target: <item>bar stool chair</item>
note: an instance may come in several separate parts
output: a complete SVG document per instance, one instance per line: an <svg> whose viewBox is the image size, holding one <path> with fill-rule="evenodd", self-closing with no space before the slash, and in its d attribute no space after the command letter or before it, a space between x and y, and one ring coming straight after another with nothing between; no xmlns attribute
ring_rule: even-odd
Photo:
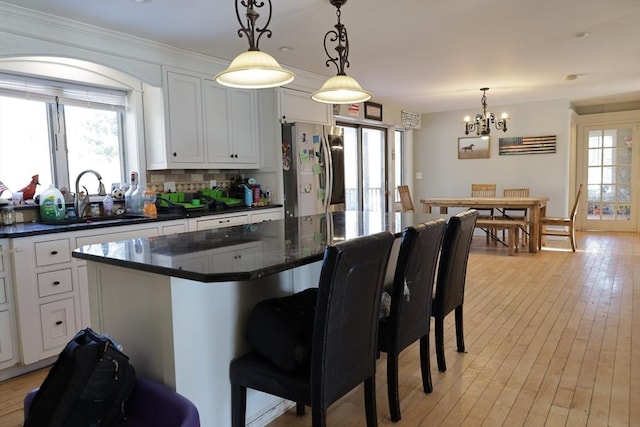
<svg viewBox="0 0 640 427"><path fill-rule="evenodd" d="M420 339L420 361L424 393L429 393L433 390L430 369L429 335L434 278L443 238L447 225L445 219L441 219L408 227L404 230L397 261L391 295L390 315L380 321L378 340L378 350L387 353L387 382L389 406L392 422L401 420L398 385L398 359L400 352L416 341Z"/></svg>
<svg viewBox="0 0 640 427"><path fill-rule="evenodd" d="M468 259L472 237L478 215L477 211L473 209L453 216L449 219L442 246L439 263L432 310L432 315L435 320L435 337L438 368L440 372L446 372L446 365L444 349L444 319L451 311L455 311L455 320L457 352L465 352L463 329L463 314L464 292Z"/></svg>
<svg viewBox="0 0 640 427"><path fill-rule="evenodd" d="M329 406L358 385L364 382L366 420L369 427L377 426L375 387L375 370L377 350L378 314L385 272L394 238L389 231L350 240L326 247L320 276L312 335L310 365L298 369L284 370L260 353L254 351L233 360L230 365L230 375L232 402L232 427L245 426L246 397L247 387L296 402L297 415L303 415L305 405L312 408L312 426L317 427L326 426L326 413Z"/></svg>

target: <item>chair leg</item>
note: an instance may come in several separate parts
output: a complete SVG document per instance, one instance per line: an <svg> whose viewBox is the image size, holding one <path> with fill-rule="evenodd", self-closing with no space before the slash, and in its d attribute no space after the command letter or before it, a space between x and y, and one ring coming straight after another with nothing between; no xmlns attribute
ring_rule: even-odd
<svg viewBox="0 0 640 427"><path fill-rule="evenodd" d="M436 317L435 320L435 331L434 329L436 345L436 350L438 369L441 373L446 371L446 365L444 349L444 340L443 336L444 328L444 319Z"/></svg>
<svg viewBox="0 0 640 427"><path fill-rule="evenodd" d="M326 427L326 411L319 408L312 407L312 427Z"/></svg>
<svg viewBox="0 0 640 427"><path fill-rule="evenodd" d="M425 393L431 393L433 390L431 374L430 367L430 353L429 336L428 334L420 338L420 352L421 368L423 385L423 389Z"/></svg>
<svg viewBox="0 0 640 427"><path fill-rule="evenodd" d="M574 228L575 227L571 226L569 232L571 247L573 252L577 251L576 250L575 237L575 233Z"/></svg>
<svg viewBox="0 0 640 427"><path fill-rule="evenodd" d="M365 402L365 408L367 424L367 427L377 427L377 414L376 403L375 380L375 376L372 376L364 380Z"/></svg>
<svg viewBox="0 0 640 427"><path fill-rule="evenodd" d="M456 332L457 352L465 352L464 336L463 331L463 304L455 308L455 326Z"/></svg>
<svg viewBox="0 0 640 427"><path fill-rule="evenodd" d="M296 403L296 415L299 417L303 417L305 414L305 406L303 403L297 402Z"/></svg>
<svg viewBox="0 0 640 427"><path fill-rule="evenodd" d="M232 416L232 427L245 427L246 421L246 387L235 384L231 384Z"/></svg>
<svg viewBox="0 0 640 427"><path fill-rule="evenodd" d="M398 382L398 354L392 351L387 353L387 378L388 398L391 420L395 422L399 421L401 417L399 401Z"/></svg>

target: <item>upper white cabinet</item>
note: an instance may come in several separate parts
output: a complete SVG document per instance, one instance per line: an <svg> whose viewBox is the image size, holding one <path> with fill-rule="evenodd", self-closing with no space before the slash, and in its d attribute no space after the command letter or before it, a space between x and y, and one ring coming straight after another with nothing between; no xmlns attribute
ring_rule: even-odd
<svg viewBox="0 0 640 427"><path fill-rule="evenodd" d="M333 125L332 105L313 101L309 92L286 88L280 88L280 103L281 119L287 122L300 122L313 123L325 125Z"/></svg>
<svg viewBox="0 0 640 427"><path fill-rule="evenodd" d="M213 81L197 75L192 75L182 71L166 70L164 89L166 139L150 137L146 139L147 155L147 169L200 169L204 168L229 169L241 168L246 169L260 169L260 155L258 137L257 96L255 90L243 90L222 87ZM148 108L154 108L147 101Z"/></svg>
<svg viewBox="0 0 640 427"><path fill-rule="evenodd" d="M213 164L220 168L259 168L259 158L257 130L257 101L255 91L230 88L225 88L210 80L204 80L204 97L207 159L209 164Z"/></svg>

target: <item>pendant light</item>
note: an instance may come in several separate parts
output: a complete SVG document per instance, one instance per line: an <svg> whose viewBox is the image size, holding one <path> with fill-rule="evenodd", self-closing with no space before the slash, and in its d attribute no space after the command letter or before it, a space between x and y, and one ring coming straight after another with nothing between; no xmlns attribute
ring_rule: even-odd
<svg viewBox="0 0 640 427"><path fill-rule="evenodd" d="M246 36L249 42L249 50L237 56L225 71L218 73L215 77L216 81L221 85L238 88L257 89L281 86L292 82L296 74L282 68L276 60L268 54L259 50L258 45L261 36L265 34L270 38L273 33L268 28L272 12L271 0L236 0L235 4L236 16L241 28L237 31L239 37ZM268 17L265 25L261 28L256 26L256 21L260 16L256 9L265 6L265 2L268 7ZM240 14L239 6L246 7L246 23L244 26Z"/></svg>
<svg viewBox="0 0 640 427"><path fill-rule="evenodd" d="M341 14L340 7L345 4L347 0L329 0L332 5L337 8L336 14L338 19L334 30L328 31L324 37L324 46L325 52L329 58L326 62L327 68L331 62L336 66L338 72L336 76L329 78L320 89L312 94L312 99L319 102L334 104L347 104L364 102L370 99L372 94L364 90L354 78L346 75L345 71L345 67L349 67L348 52L349 54L349 43L346 28L340 21ZM327 46L327 42L331 43L338 42L334 49L338 53L335 57L331 55Z"/></svg>
<svg viewBox="0 0 640 427"><path fill-rule="evenodd" d="M475 115L473 122L470 116L465 116L463 124L465 125L465 135L467 135L471 132L475 131L476 135L484 137L488 137L490 134L490 125L493 124L497 130L507 131L507 121L509 119L506 113L503 113L500 119L496 120L495 114L487 111L486 92L490 88L481 88L483 95L481 101L482 107L483 109L482 114L479 113Z"/></svg>

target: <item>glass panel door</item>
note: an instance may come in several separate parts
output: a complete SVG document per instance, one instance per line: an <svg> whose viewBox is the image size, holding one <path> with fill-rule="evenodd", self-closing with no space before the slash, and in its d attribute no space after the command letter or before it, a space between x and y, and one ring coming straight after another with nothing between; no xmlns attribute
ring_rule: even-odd
<svg viewBox="0 0 640 427"><path fill-rule="evenodd" d="M587 127L583 134L585 151L587 191L586 200L585 214L582 228L587 229L618 231L632 231L637 229L637 199L633 196L637 193L638 177L638 154L633 151L633 144L637 145L639 141L634 141L633 126Z"/></svg>
<svg viewBox="0 0 640 427"><path fill-rule="evenodd" d="M342 125L344 132L345 182L346 201L345 206L346 210L375 211L384 212L386 208L386 190L385 186L386 178L386 161L385 157L386 133L384 129L347 125Z"/></svg>

